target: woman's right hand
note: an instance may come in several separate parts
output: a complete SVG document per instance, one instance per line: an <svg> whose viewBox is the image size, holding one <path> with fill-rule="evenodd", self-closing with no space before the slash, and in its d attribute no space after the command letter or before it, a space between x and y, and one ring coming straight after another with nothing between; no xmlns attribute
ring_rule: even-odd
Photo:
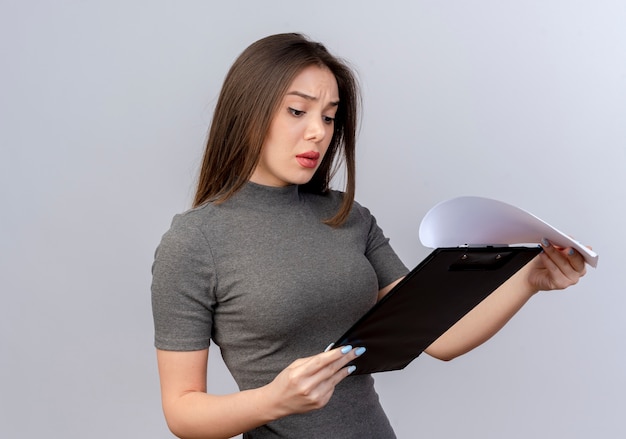
<svg viewBox="0 0 626 439"><path fill-rule="evenodd" d="M334 391L335 386L354 371L355 366L345 366L351 361L365 352L365 347L353 348L348 345L312 356L296 360L283 370L266 388L269 397L274 401L281 412L281 416L297 413L302 413L322 408L328 403Z"/></svg>

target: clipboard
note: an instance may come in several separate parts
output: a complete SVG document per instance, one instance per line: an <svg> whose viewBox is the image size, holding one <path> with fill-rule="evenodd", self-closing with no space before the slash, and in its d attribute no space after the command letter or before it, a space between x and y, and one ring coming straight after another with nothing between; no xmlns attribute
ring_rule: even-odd
<svg viewBox="0 0 626 439"><path fill-rule="evenodd" d="M366 374L403 369L416 358L432 343L515 273L542 251L540 246L526 247L489 246L477 247L437 248L416 267L382 299L377 303L335 342L334 346L365 346L367 353L350 362L357 367L353 374Z"/></svg>

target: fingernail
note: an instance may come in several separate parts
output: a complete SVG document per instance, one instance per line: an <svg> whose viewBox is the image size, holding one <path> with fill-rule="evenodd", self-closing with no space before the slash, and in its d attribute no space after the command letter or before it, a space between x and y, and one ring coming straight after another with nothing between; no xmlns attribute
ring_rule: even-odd
<svg viewBox="0 0 626 439"><path fill-rule="evenodd" d="M356 357L357 356L359 356L366 352L366 348L364 347L360 347L355 350Z"/></svg>
<svg viewBox="0 0 626 439"><path fill-rule="evenodd" d="M351 345L347 345L341 348L341 352L342 354L346 354L352 350L352 346Z"/></svg>
<svg viewBox="0 0 626 439"><path fill-rule="evenodd" d="M548 247L550 246L550 242L547 240L549 239L543 238L541 242L544 247Z"/></svg>
<svg viewBox="0 0 626 439"><path fill-rule="evenodd" d="M351 374L356 370L356 366L352 365L348 367L348 374Z"/></svg>
<svg viewBox="0 0 626 439"><path fill-rule="evenodd" d="M573 248L570 248L568 252L569 257L570 256L572 256L576 253L575 252Z"/></svg>

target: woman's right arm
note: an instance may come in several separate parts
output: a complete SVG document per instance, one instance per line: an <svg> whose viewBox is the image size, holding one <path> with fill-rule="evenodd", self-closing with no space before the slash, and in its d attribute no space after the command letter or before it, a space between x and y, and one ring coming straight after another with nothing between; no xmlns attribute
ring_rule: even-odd
<svg viewBox="0 0 626 439"><path fill-rule="evenodd" d="M157 358L161 387L162 403L167 423L171 431L179 438L229 438L290 414L307 412L325 406L332 394L336 385L350 373L345 365L356 357L356 349L346 349L338 348L314 356L296 360L279 374L271 383L262 387L226 395L216 395L208 394L206 385L208 349L188 352L157 350Z"/></svg>

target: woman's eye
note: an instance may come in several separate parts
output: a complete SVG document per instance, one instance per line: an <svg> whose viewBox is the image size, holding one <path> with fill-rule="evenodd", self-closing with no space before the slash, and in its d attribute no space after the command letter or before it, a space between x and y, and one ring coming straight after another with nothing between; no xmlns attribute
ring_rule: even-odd
<svg viewBox="0 0 626 439"><path fill-rule="evenodd" d="M335 119L334 117L324 116L323 115L323 119L324 123L328 124L332 124L333 123Z"/></svg>
<svg viewBox="0 0 626 439"><path fill-rule="evenodd" d="M291 114L297 117L303 115L305 112L301 110L299 110L289 107L289 109L288 109Z"/></svg>

